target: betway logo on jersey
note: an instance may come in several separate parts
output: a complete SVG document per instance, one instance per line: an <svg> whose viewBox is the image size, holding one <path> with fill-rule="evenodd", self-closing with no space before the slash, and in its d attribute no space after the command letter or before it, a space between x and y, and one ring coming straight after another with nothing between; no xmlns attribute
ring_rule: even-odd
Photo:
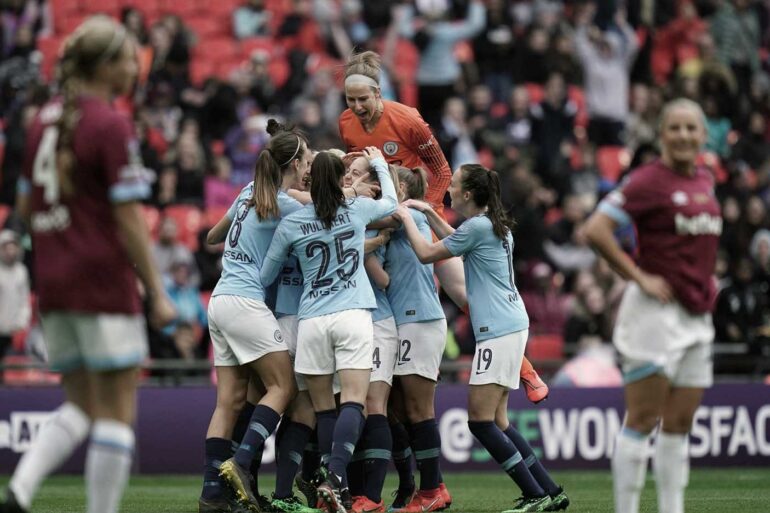
<svg viewBox="0 0 770 513"><path fill-rule="evenodd" d="M721 217L712 215L705 213L700 214L694 217L687 217L680 213L675 214L675 224L677 235L712 235L719 236L722 232L723 221Z"/></svg>
<svg viewBox="0 0 770 513"><path fill-rule="evenodd" d="M0 420L0 449L9 449L16 453L21 453L26 452L34 441L42 425L49 419L52 414L51 412L26 412L11 412L9 421Z"/></svg>

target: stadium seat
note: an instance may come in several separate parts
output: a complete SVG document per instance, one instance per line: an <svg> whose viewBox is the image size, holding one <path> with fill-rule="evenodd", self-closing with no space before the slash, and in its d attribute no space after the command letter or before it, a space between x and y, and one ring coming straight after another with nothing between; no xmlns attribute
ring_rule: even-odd
<svg viewBox="0 0 770 513"><path fill-rule="evenodd" d="M176 14L183 18L185 23L189 25L189 18L194 17L201 13L205 13L205 5L196 0L156 0L158 11L165 14Z"/></svg>
<svg viewBox="0 0 770 513"><path fill-rule="evenodd" d="M197 250L198 244L198 233L202 225L203 217L201 210L197 207L189 205L173 205L166 207L163 211L163 216L172 218L177 222L178 236L178 240L192 251Z"/></svg>
<svg viewBox="0 0 770 513"><path fill-rule="evenodd" d="M528 357L535 360L556 359L562 359L564 356L564 341L562 336L558 334L543 334L541 335L531 335L526 347Z"/></svg>
<svg viewBox="0 0 770 513"><path fill-rule="evenodd" d="M60 36L66 36L70 34L83 22L86 17L87 16L80 12L73 12L55 19L54 22L55 33Z"/></svg>
<svg viewBox="0 0 770 513"><path fill-rule="evenodd" d="M64 38L56 37L37 38L37 48L42 54L41 72L45 78L49 79L53 78L53 72L57 57Z"/></svg>
<svg viewBox="0 0 770 513"><path fill-rule="evenodd" d="M200 41L194 49L194 53L197 57L214 62L219 62L232 59L234 57L240 56L240 48L235 40L230 37L217 37Z"/></svg>
<svg viewBox="0 0 770 513"><path fill-rule="evenodd" d="M631 159L629 152L625 147L619 146L604 146L597 149L596 156L596 163L602 177L611 182L615 183L623 170L627 168Z"/></svg>
<svg viewBox="0 0 770 513"><path fill-rule="evenodd" d="M217 68L216 63L203 59L198 58L191 61L189 71L191 83L196 86L201 86L206 79L217 75Z"/></svg>
<svg viewBox="0 0 770 513"><path fill-rule="evenodd" d="M0 205L0 227L3 227L12 210L12 209L9 205L1 204Z"/></svg>
<svg viewBox="0 0 770 513"><path fill-rule="evenodd" d="M283 50L280 44L269 37L251 37L240 40L241 54L248 58L256 50L262 50L272 56L276 53L282 53Z"/></svg>
<svg viewBox="0 0 770 513"><path fill-rule="evenodd" d="M113 16L119 15L122 6L119 0L80 0L81 10L89 15L99 13L104 13Z"/></svg>
<svg viewBox="0 0 770 513"><path fill-rule="evenodd" d="M159 12L160 12L160 8L158 0L132 0L125 5L131 5L142 13L147 19L146 21L150 21L150 19L156 19Z"/></svg>
<svg viewBox="0 0 770 513"><path fill-rule="evenodd" d="M199 38L199 44L204 44L208 38L213 37L227 36L230 31L230 26L222 18L209 16L205 15L188 16L183 19L185 23Z"/></svg>
<svg viewBox="0 0 770 513"><path fill-rule="evenodd" d="M201 228L210 228L217 224L222 218L226 213L229 207L210 207L205 210Z"/></svg>

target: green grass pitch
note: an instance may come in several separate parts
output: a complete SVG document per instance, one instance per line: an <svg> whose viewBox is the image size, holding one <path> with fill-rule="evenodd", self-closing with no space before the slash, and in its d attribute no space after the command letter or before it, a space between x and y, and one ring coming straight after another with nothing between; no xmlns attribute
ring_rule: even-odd
<svg viewBox="0 0 770 513"><path fill-rule="evenodd" d="M745 513L765 513L770 511L770 469L738 468L718 470L696 470L692 472L686 499L686 511L699 513L722 513L730 511ZM200 476L170 476L135 476L123 500L122 513L197 513L197 499L200 489ZM518 491L508 477L501 473L446 473L445 478L454 499L451 510L457 513L497 513L510 506ZM607 471L553 472L556 480L564 486L572 502L567 511L577 513L612 513L611 476ZM58 476L48 480L34 503L33 513L82 513L84 509L84 492L82 478L75 476ZM642 501L641 513L653 513L657 511L653 481L650 472ZM260 479L262 494L272 489L273 479L269 474ZM385 489L393 490L396 479L390 474ZM7 484L8 476L0 476L0 488Z"/></svg>

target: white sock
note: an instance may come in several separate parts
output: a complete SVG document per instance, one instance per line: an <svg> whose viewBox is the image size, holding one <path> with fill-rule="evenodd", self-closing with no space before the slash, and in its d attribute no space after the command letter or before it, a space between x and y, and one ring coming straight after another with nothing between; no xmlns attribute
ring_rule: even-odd
<svg viewBox="0 0 770 513"><path fill-rule="evenodd" d="M656 482L659 513L684 513L684 492L689 480L689 445L688 434L669 434L661 431L657 437L653 461L653 465Z"/></svg>
<svg viewBox="0 0 770 513"><path fill-rule="evenodd" d="M82 410L73 403L65 402L54 413L50 419L42 426L31 448L24 454L16 468L9 485L20 505L25 509L30 509L31 503L43 479L55 470L70 457L73 452L83 441L88 433L90 425L90 419Z"/></svg>
<svg viewBox="0 0 770 513"><path fill-rule="evenodd" d="M88 502L87 513L116 513L129 477L135 443L135 434L129 425L114 420L100 419L95 421L91 436L91 442L87 453L85 473Z"/></svg>
<svg viewBox="0 0 770 513"><path fill-rule="evenodd" d="M615 508L615 513L638 513L640 496L644 486L647 467L649 435L642 434L627 428L623 427L616 437L614 451L611 463L613 477Z"/></svg>

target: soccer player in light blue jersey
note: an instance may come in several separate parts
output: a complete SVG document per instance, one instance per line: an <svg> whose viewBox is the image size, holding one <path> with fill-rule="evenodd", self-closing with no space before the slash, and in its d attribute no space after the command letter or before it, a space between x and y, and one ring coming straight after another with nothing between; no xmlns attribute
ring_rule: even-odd
<svg viewBox="0 0 770 513"><path fill-rule="evenodd" d="M289 355L276 319L265 304L267 284L262 283L260 271L271 240L281 218L302 208L301 204L287 195L285 191L297 185L307 171L310 152L303 137L270 120L267 131L274 135L260 155L255 168L254 180L243 189L226 214L208 233L208 243L225 242L222 275L213 292L208 311L210 333L214 349L217 378L217 404L208 429L206 443L206 464L203 489L198 511L220 511L226 502L218 477L219 473L234 490L239 501L247 508L257 504L257 498L252 490L249 470L255 457L259 457L264 441L275 429L281 416L296 393ZM239 411L244 407L249 380L253 373L261 380L266 392L254 409L239 447L231 459L230 446Z"/></svg>
<svg viewBox="0 0 770 513"><path fill-rule="evenodd" d="M363 267L366 224L394 213L397 202L396 192L381 152L377 148L369 147L363 153L378 172L382 190L382 199L356 198L347 201L341 189L345 168L341 158L327 152L318 153L311 167L311 197L314 202L281 221L263 263L261 273L262 283L273 283L290 252L297 256L303 273L304 289L298 312L299 322L295 371L304 375L317 417L319 444L322 453L331 448L327 477L318 488L319 495L326 501L330 511L345 513L341 498L346 477L346 469L364 422L363 410L370 377L373 333L370 310L376 307L375 298ZM332 387L334 372L339 374L341 385L341 402L338 420Z"/></svg>
<svg viewBox="0 0 770 513"><path fill-rule="evenodd" d="M507 513L538 511L555 511L567 508L569 501L561 488L555 484L526 441L508 422L507 408L509 389L519 388L519 373L528 335L529 320L522 300L516 288L512 261L513 241L511 230L512 223L507 217L501 203L499 178L496 172L475 164L463 165L454 173L449 189L453 209L467 218L456 231L448 224L426 203L409 201L405 204L423 211L440 241L434 243L426 241L407 206L400 207L396 215L403 223L408 238L421 262L427 263L454 256L463 257L471 319L477 344L470 381L468 405L470 430L522 490L523 495Z"/></svg>
<svg viewBox="0 0 770 513"><path fill-rule="evenodd" d="M389 511L437 511L446 507L448 494L442 486L439 458L441 442L434 409L435 388L446 341L447 325L434 280L433 264L423 264L417 259L404 230L400 228L393 233L386 254L385 269L391 278L387 293L397 327L399 341L395 374L398 378L407 420L411 425L408 446L397 432L394 438L394 451L398 451L396 464L400 478L399 489ZM399 167L399 177L403 198L422 200L427 190L426 172L420 168L411 169ZM433 240L425 214L414 209L406 209L425 242ZM417 460L420 473L420 485L416 494L411 471L410 453L409 444Z"/></svg>

